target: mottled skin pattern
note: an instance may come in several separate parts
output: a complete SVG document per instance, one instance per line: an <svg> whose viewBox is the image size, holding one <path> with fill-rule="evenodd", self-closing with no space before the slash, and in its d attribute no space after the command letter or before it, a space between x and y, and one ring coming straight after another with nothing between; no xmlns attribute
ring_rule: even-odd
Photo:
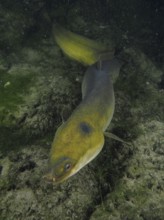
<svg viewBox="0 0 164 220"><path fill-rule="evenodd" d="M97 155L101 150L104 144L104 135L103 133L109 124L112 118L115 104L113 87L111 77L114 74L119 74L120 65L116 59L111 60L103 61L99 67L95 64L89 67L84 77L82 85L82 101L78 107L74 111L68 120L58 128L52 146L50 154L50 171L46 177L51 181L60 182L75 174L84 166L97 156Z"/></svg>

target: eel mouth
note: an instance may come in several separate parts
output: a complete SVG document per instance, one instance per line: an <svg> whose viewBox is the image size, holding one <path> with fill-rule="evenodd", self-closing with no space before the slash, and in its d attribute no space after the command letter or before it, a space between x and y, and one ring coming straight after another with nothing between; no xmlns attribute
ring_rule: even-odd
<svg viewBox="0 0 164 220"><path fill-rule="evenodd" d="M51 174L53 173L49 173L45 175L44 174L43 179L46 180L48 182L53 183L57 182L57 178L53 175Z"/></svg>
<svg viewBox="0 0 164 220"><path fill-rule="evenodd" d="M50 173L45 174L42 178L46 181L50 183L54 183L55 184L60 183L67 179L68 177L69 179L69 175L63 176L59 176L61 177L55 176L52 172L48 172Z"/></svg>

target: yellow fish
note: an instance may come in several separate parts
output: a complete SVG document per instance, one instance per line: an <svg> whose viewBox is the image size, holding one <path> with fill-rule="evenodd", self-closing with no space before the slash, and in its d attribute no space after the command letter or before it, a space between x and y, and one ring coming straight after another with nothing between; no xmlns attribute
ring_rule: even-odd
<svg viewBox="0 0 164 220"><path fill-rule="evenodd" d="M98 155L104 144L104 132L110 123L113 116L115 103L114 93L112 81L112 75L119 75L120 66L119 62L114 58L114 59L101 61L101 64L98 68L97 62L89 67L86 72L82 84L82 100L78 107L74 111L68 120L59 127L55 135L50 153L50 159L49 163L50 168L49 173L44 177L49 180L58 183L65 180L76 173ZM96 52L89 53L88 51L92 49L88 41L86 43L84 38L80 37L80 42L82 38L84 41L82 48L87 50L87 52L83 51L84 54L89 54L89 62L85 56L85 60L82 54L78 56L77 60L90 65L92 62L97 61L98 57L95 59ZM65 33L63 37L63 29L60 34L58 32L58 41L61 40L65 46L61 46L64 51L71 47L67 46L68 38L73 46L73 41L70 36ZM81 49L81 44L79 43L73 47L75 48L79 48L79 52ZM79 42L78 38L74 43ZM72 50L70 54L75 54Z"/></svg>

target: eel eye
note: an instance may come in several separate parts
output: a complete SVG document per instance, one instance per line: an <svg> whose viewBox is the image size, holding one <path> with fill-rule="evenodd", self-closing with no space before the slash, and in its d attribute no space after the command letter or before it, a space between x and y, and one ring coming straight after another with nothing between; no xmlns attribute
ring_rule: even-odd
<svg viewBox="0 0 164 220"><path fill-rule="evenodd" d="M71 164L70 163L66 163L65 166L65 171L69 171L71 167Z"/></svg>

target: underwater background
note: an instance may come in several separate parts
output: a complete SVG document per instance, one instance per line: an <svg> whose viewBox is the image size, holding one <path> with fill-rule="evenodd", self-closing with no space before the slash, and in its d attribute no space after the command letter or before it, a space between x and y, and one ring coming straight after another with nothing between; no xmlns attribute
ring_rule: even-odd
<svg viewBox="0 0 164 220"><path fill-rule="evenodd" d="M111 220L164 220L164 215L164 4L162 0L100 0L46 0L0 0L0 220ZM133 144L126 145L107 138L102 151L95 160L85 167L78 173L60 185L54 185L47 182L42 178L47 167L50 148L56 129L61 125L62 121L67 119L72 112L81 101L81 83L86 67L70 59L63 54L55 42L52 35L52 21L56 21L69 30L100 42L114 46L119 57L123 62L119 77L114 85L116 102L115 112L110 128L113 133Z"/></svg>

